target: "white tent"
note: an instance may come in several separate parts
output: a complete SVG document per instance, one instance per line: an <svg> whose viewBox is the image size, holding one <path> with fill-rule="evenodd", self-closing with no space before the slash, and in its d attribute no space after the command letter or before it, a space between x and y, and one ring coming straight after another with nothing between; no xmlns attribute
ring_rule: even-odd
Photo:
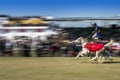
<svg viewBox="0 0 120 80"><path fill-rule="evenodd" d="M15 34L17 35L15 36L32 36L32 33L28 32L20 32Z"/></svg>
<svg viewBox="0 0 120 80"><path fill-rule="evenodd" d="M16 33L15 32L11 32L9 33L4 33L0 35L0 36L5 38L8 39L13 39Z"/></svg>
<svg viewBox="0 0 120 80"><path fill-rule="evenodd" d="M48 30L44 32L46 35L57 35L58 33L56 31Z"/></svg>

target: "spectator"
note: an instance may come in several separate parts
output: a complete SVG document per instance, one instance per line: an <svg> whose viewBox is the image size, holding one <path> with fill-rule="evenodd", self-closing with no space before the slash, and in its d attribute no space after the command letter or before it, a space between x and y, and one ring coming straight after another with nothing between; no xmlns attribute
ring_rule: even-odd
<svg viewBox="0 0 120 80"><path fill-rule="evenodd" d="M5 44L5 54L9 54L11 57L13 55L12 50L13 45L12 44L10 41L11 40L7 40Z"/></svg>
<svg viewBox="0 0 120 80"><path fill-rule="evenodd" d="M3 55L5 50L5 40L0 40L0 55Z"/></svg>
<svg viewBox="0 0 120 80"><path fill-rule="evenodd" d="M23 51L24 49L23 53L24 51L24 56L26 57L30 57L31 56L30 53L30 48L31 50L30 44L31 43L27 42L25 44L24 42L23 49L24 47Z"/></svg>
<svg viewBox="0 0 120 80"><path fill-rule="evenodd" d="M36 45L36 55L39 57L41 57L43 50L44 47L42 43L41 42L37 42L39 43Z"/></svg>

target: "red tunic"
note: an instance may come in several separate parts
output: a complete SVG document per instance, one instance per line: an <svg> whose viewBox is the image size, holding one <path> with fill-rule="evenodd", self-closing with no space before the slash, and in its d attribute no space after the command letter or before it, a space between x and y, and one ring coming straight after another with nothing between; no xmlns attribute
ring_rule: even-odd
<svg viewBox="0 0 120 80"><path fill-rule="evenodd" d="M103 44L97 43L88 43L83 47L86 48L91 52L95 52L103 48L105 46Z"/></svg>

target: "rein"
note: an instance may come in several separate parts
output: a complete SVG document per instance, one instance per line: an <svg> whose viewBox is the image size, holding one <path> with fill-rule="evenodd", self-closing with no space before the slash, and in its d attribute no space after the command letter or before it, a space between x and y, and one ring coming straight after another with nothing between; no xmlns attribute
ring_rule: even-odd
<svg viewBox="0 0 120 80"><path fill-rule="evenodd" d="M88 39L95 33L91 33L88 37L85 38Z"/></svg>

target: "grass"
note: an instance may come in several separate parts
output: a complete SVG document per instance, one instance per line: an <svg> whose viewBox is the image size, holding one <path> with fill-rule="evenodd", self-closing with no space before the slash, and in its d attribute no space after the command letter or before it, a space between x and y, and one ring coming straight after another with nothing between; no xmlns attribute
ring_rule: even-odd
<svg viewBox="0 0 120 80"><path fill-rule="evenodd" d="M102 64L100 64L90 63L88 59L86 58L80 58L77 60L76 60L72 57L27 57L0 57L0 80L120 80L120 57L114 58L114 62L106 62ZM88 60L85 60L86 59Z"/></svg>

